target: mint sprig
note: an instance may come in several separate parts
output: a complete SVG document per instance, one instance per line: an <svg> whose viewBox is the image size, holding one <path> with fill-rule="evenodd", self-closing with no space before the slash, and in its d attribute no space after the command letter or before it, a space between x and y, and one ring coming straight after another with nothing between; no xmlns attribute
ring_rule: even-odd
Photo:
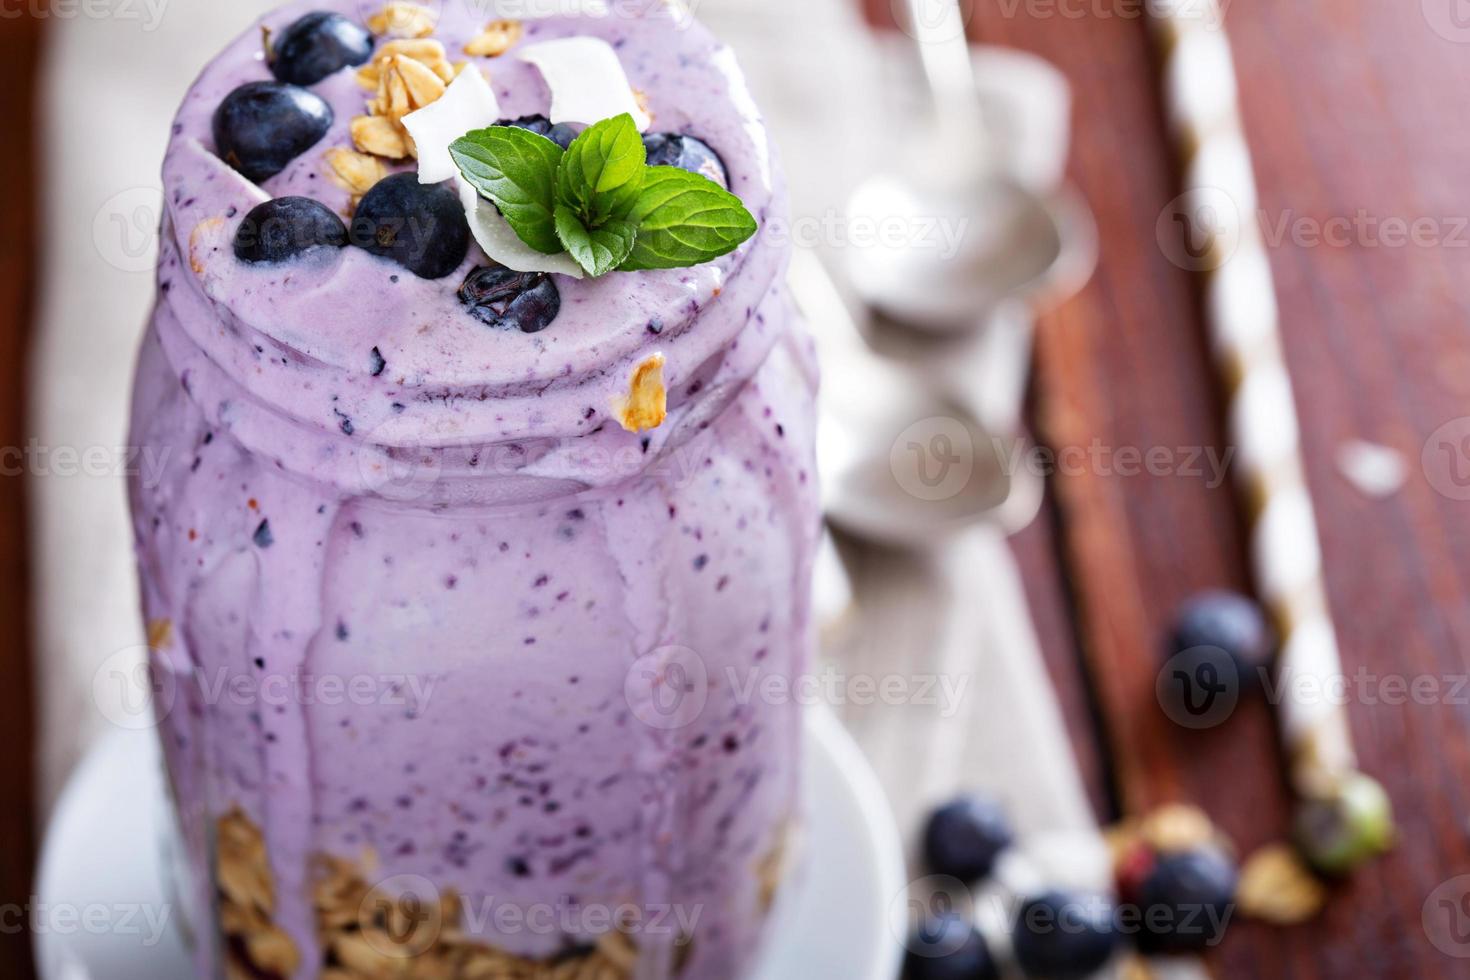
<svg viewBox="0 0 1470 980"><path fill-rule="evenodd" d="M484 197L494 202L514 231L529 246L547 254L568 253L589 276L598 277L612 272L692 267L732 252L756 233L759 225L740 199L707 177L672 167L648 167L646 150L631 114L626 114L595 124L580 135L565 152L551 139L515 127L499 126L473 131L452 144L449 151L464 178Z"/></svg>

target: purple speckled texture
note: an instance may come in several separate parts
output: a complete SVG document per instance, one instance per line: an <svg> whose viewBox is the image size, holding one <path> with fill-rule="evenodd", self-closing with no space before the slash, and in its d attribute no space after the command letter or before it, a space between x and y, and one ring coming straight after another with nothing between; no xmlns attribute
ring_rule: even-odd
<svg viewBox="0 0 1470 980"><path fill-rule="evenodd" d="M348 70L313 86L337 111L329 136L259 188L214 158L209 129L214 107L239 83L268 77L256 25L208 67L183 102L164 169L167 200L158 305L140 355L132 423L134 443L169 455L163 479L131 488L147 618L172 622L172 641L155 654L166 753L197 879L190 903L195 925L209 930L209 827L236 806L263 830L278 893L276 918L303 954L302 978L321 968L309 891L313 856L375 857L377 878L412 874L463 894L476 936L519 955L545 957L590 938L554 930L499 929L485 910L505 905L672 904L699 918L687 980L734 980L750 964L763 929L758 868L797 816L800 708L759 698L761 678L803 671L811 650L810 571L819 522L813 443L815 367L782 285L788 249L767 230L787 202L765 130L729 50L655 3L641 15L530 20L523 44L580 33L608 39L655 115L655 130L694 133L717 148L763 232L732 256L693 269L559 281L564 309L544 334L492 330L466 314L454 293L481 253L444 280L428 281L354 248L270 268L241 265L228 245L240 218L267 196L310 195L345 213L349 197L325 176L324 151L341 145L366 96ZM640 658L672 647L694 651L707 669L709 700L680 727L658 722L639 701ZM635 364L656 352L665 356L670 418L652 433L627 433L612 415ZM511 54L475 62L489 74L507 118L547 110L550 97L538 73ZM444 3L437 36L455 57L488 18L482 4ZM309 9L334 9L359 19L371 4L329 0L287 7L265 19L277 31ZM646 938L637 976L669 976L671 938ZM202 942L200 974L215 968Z"/></svg>

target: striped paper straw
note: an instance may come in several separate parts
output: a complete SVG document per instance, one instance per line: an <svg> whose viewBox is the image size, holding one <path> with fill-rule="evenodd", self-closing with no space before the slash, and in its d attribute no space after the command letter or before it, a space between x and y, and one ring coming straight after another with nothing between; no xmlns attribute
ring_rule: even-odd
<svg viewBox="0 0 1470 980"><path fill-rule="evenodd" d="M1231 52L1218 0L1149 0L1150 20L1164 55L1163 80L1169 126L1181 157L1184 187L1174 215L1182 214L1188 239L1173 259L1203 276L1205 317L1213 356L1228 402L1228 433L1237 450L1236 479L1250 533L1250 550L1257 589L1280 629L1278 720L1289 755L1291 784L1299 798L1298 831L1309 857L1328 870L1342 871L1383 849L1392 833L1387 801L1378 785L1359 772L1344 703L1321 693L1340 688L1344 674L1324 581L1322 552L1301 449L1301 433L1283 348L1271 266L1256 217L1258 204L1250 152L1243 129ZM1382 831L1351 828L1360 838L1344 849L1342 824L1366 820Z"/></svg>

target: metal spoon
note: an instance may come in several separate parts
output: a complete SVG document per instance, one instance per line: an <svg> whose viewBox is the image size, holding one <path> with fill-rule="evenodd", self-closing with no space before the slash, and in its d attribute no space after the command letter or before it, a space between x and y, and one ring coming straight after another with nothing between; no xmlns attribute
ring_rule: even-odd
<svg viewBox="0 0 1470 980"><path fill-rule="evenodd" d="M989 521L1012 530L1030 522L1040 504L1042 486L1039 477L1017 463L1017 445L993 438L969 408L939 392L919 374L879 356L869 348L839 293L814 253L798 249L788 279L793 296L810 323L824 374L820 411L819 463L824 483L824 501L830 521L863 539L896 546L933 545L972 525Z"/></svg>
<svg viewBox="0 0 1470 980"><path fill-rule="evenodd" d="M910 173L878 175L862 185L852 197L848 213L854 227L904 228L906 235L884 235L871 247L850 250L851 278L866 303L914 329L943 333L964 333L979 330L994 309L1012 299L1039 305L1081 285L1090 274L1096 255L1096 229L1085 203L1074 192L1040 193L1005 171L990 139L958 0L909 0L910 33L916 39L938 125L935 145L918 157Z"/></svg>

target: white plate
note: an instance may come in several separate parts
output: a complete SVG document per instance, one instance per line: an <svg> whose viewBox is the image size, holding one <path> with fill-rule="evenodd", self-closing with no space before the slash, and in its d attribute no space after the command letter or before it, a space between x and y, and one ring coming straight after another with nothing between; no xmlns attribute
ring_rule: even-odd
<svg viewBox="0 0 1470 980"><path fill-rule="evenodd" d="M172 846L155 733L117 731L91 750L64 792L48 830L38 874L35 943L42 980L188 980L191 965L173 915L162 855ZM828 710L808 711L806 866L777 904L775 933L751 980L789 980L793 977L893 980L899 969L902 948L888 925L889 906L905 885L901 843L886 797L856 744Z"/></svg>

